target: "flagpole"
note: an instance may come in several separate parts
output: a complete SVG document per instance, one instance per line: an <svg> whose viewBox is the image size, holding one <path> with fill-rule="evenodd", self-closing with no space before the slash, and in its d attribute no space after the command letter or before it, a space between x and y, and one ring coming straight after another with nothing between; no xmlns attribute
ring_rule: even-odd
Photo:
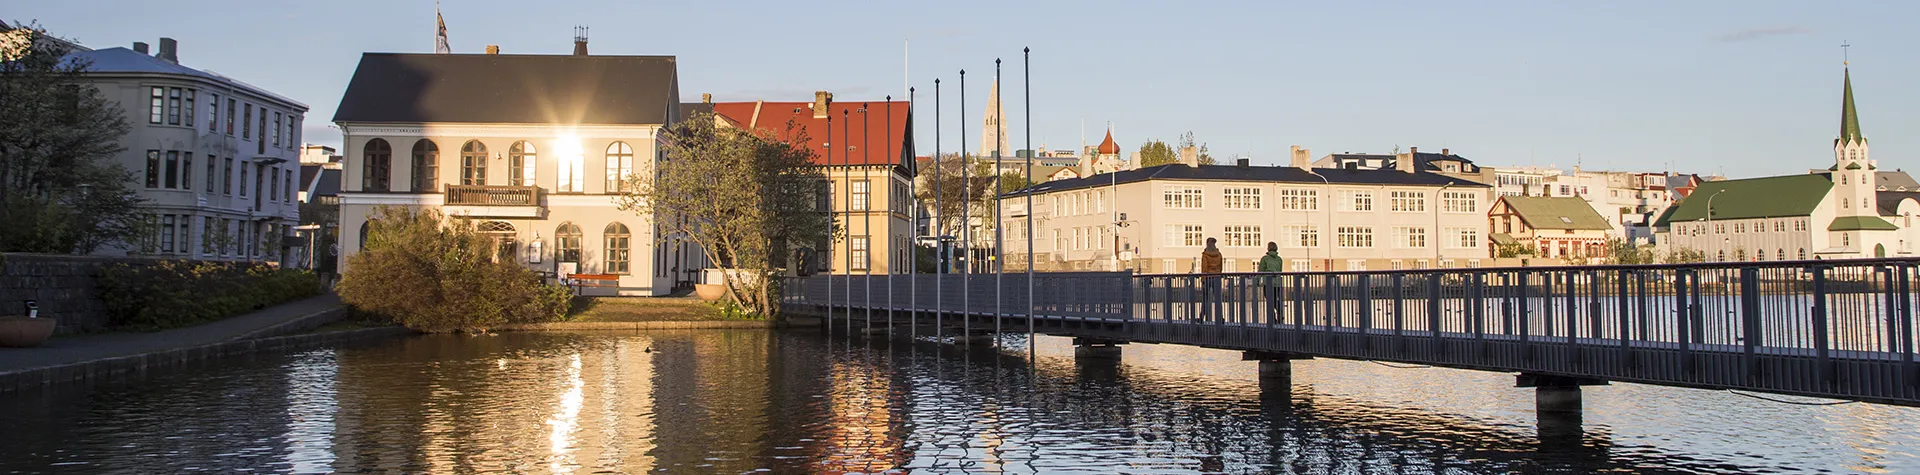
<svg viewBox="0 0 1920 475"><path fill-rule="evenodd" d="M826 161L825 175L827 180L827 187L825 199L825 207L828 213L830 231L837 222L833 197L837 188L831 181L833 132L831 116L827 113L826 117L827 129L827 139L825 143ZM826 273L824 277L826 289L827 317L821 328L830 335L831 323L831 318L833 314L833 277L832 265L834 261L832 255L834 251L833 238L830 234L827 248L822 259Z"/></svg>
<svg viewBox="0 0 1920 475"><path fill-rule="evenodd" d="M1033 217L1035 212L1032 193L1030 189L1025 197L1026 219L1026 268L1028 293L1027 298L1027 309L1029 337L1029 351L1030 359L1034 354L1034 349L1037 344L1034 340L1035 324L1034 320L1035 310L1034 250L1033 235L1034 230ZM1031 94L1030 71L1030 48L1023 48L1024 111L1027 116L1024 120L1025 132L1025 147L1027 149L1026 174L1029 189L1035 182L1033 163L1035 152L1031 145Z"/></svg>
<svg viewBox="0 0 1920 475"><path fill-rule="evenodd" d="M842 149L843 165L843 180L846 184L845 197L847 219L847 228L851 227L851 215L853 211L851 198L852 186L850 148L845 146L835 146ZM850 231L849 234L849 244L846 255L847 267L845 273L846 282L845 291L847 307L845 330L851 336L851 316L852 290L851 283L853 260ZM850 120L850 111L843 109L843 117L841 122L843 139L851 143L851 137L847 127Z"/></svg>
<svg viewBox="0 0 1920 475"><path fill-rule="evenodd" d="M886 95L886 120L883 126L886 130L884 134L886 141L882 145L883 158L888 165L883 176L887 178L889 202L885 209L887 213L885 218L889 223L894 219L892 205L900 201L899 197L895 196L896 189L891 187L892 160L899 157L890 157L883 156L891 151L891 95ZM893 276L897 271L898 257L901 250L890 240L895 235L893 226L889 225L888 229L889 251L892 256L889 260L889 268L886 274L888 310L886 314L886 324L891 337L892 317L896 308Z"/></svg>
<svg viewBox="0 0 1920 475"><path fill-rule="evenodd" d="M863 298L866 309L864 330L871 332L872 326L871 272L873 263L871 252L873 247L871 231L871 216L873 205L871 198L874 194L871 171L873 164L871 160L870 124L869 103L864 102L858 110L862 115L863 121L862 146L858 146L863 156L863 162L861 166L863 173L863 180L866 184L865 194L866 198L861 210L863 221L863 234L865 241L867 254L863 256L864 275L863 280Z"/></svg>
<svg viewBox="0 0 1920 475"><path fill-rule="evenodd" d="M970 337L970 278L974 261L971 249L971 203L970 198L972 186L970 172L971 164L965 153L965 122L965 72L963 68L959 71L960 81L960 98L961 102L960 113L960 155L963 175L961 200L962 214L960 226L961 246L964 264L961 268L962 276L962 309L963 329L962 338Z"/></svg>
<svg viewBox="0 0 1920 475"><path fill-rule="evenodd" d="M944 276L949 273L950 265L947 259L944 224L942 217L941 205L943 198L941 179L942 168L941 163L941 80L936 78L934 82L936 89L936 124L935 131L936 139L935 152L933 156L934 172L934 217L933 224L936 249L935 286L935 300L936 340L943 338L943 321L945 310L943 303Z"/></svg>
<svg viewBox="0 0 1920 475"><path fill-rule="evenodd" d="M909 205L909 221L910 237L908 250L909 270L909 291L910 339L917 338L917 283L919 279L917 266L919 226L922 215L922 210L917 198L917 181L919 173L916 153L907 153L903 145L902 156L902 165L912 172L909 175L906 201ZM906 121L911 125L914 112L915 92L914 88L908 87L909 102ZM903 132L903 142L914 132L909 128ZM911 166L905 161L912 160Z"/></svg>
<svg viewBox="0 0 1920 475"><path fill-rule="evenodd" d="M1004 264L1002 215L1000 193L1000 182L1003 176L1002 167L1003 148L1000 144L1004 141L1002 134L1004 127L1004 111L1000 108L1001 103L998 92L1001 81L1001 59L995 58L995 64L993 118L994 151L993 184L993 208L994 240L992 264L995 272L995 296L994 345L998 348L1003 316L1003 292Z"/></svg>

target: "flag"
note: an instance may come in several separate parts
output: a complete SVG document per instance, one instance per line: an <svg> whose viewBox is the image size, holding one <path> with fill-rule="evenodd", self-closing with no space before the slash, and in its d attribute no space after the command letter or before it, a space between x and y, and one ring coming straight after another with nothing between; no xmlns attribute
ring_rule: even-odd
<svg viewBox="0 0 1920 475"><path fill-rule="evenodd" d="M437 34L436 32L435 51L438 54L450 54L450 48L444 19L436 7Z"/></svg>

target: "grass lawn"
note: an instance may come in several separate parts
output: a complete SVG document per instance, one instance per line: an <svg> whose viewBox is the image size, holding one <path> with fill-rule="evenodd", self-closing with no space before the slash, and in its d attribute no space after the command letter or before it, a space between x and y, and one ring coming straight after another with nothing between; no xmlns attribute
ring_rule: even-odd
<svg viewBox="0 0 1920 475"><path fill-rule="evenodd" d="M717 307L695 298L671 297L580 297L575 299L566 321L595 322L646 322L669 321L705 321L728 320Z"/></svg>

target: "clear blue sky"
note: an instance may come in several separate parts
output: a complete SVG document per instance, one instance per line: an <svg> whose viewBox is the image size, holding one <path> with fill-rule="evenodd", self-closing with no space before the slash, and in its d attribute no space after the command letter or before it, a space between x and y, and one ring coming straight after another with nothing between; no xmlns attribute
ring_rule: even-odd
<svg viewBox="0 0 1920 475"><path fill-rule="evenodd" d="M1604 2L1039 2L961 1L871 5L867 2L645 2L598 0L443 0L454 52L477 53L491 43L510 53L568 53L572 25L591 25L593 53L678 55L684 100L712 92L718 100L808 100L815 89L835 90L837 100L875 100L904 90L903 41L912 40L911 81L921 90L920 151L933 152L932 79L946 79L943 150L954 151L959 144L957 70L968 69L968 149L978 149L979 122L995 57L1005 58L1007 78L1018 79L1020 47L1033 47L1033 144L1065 149L1079 145L1083 121L1089 142L1099 140L1103 124L1112 121L1124 148L1191 130L1219 156L1251 153L1257 162L1282 163L1292 143L1325 152L1390 152L1395 146L1446 147L1486 165L1556 164L1568 168L1581 156L1586 167L1754 175L1801 172L1831 163L1830 141L1838 132L1842 41L1850 41L1862 127L1885 168L1920 168L1920 96L1911 85L1920 74L1918 2L1640 1ZM236 1L149 2L72 0L15 3L0 12L7 20L37 20L56 33L100 49L170 36L180 40L182 63L230 75L308 103L310 142L337 143L328 122L361 52L432 52L434 3L430 0ZM1022 88L1012 81L1003 85L1015 149L1023 136Z"/></svg>

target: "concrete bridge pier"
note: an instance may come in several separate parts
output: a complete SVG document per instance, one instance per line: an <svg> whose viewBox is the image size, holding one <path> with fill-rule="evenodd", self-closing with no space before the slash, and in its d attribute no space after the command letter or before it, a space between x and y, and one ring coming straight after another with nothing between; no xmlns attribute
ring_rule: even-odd
<svg viewBox="0 0 1920 475"><path fill-rule="evenodd" d="M1311 356L1291 353L1273 352L1245 351L1242 356L1242 361L1258 361L1258 373L1260 380L1264 383L1270 380L1277 381L1292 381L1292 360L1300 360L1311 359Z"/></svg>
<svg viewBox="0 0 1920 475"><path fill-rule="evenodd" d="M1108 360L1117 361L1121 358L1122 352L1121 346L1128 342L1122 341L1086 338L1074 338L1073 343L1075 347L1075 360Z"/></svg>
<svg viewBox="0 0 1920 475"><path fill-rule="evenodd" d="M1580 388L1584 386L1607 385L1608 381L1596 379L1523 373L1516 376L1516 387L1530 387L1536 389L1537 430L1543 444L1551 446L1577 446L1583 434L1582 397Z"/></svg>

